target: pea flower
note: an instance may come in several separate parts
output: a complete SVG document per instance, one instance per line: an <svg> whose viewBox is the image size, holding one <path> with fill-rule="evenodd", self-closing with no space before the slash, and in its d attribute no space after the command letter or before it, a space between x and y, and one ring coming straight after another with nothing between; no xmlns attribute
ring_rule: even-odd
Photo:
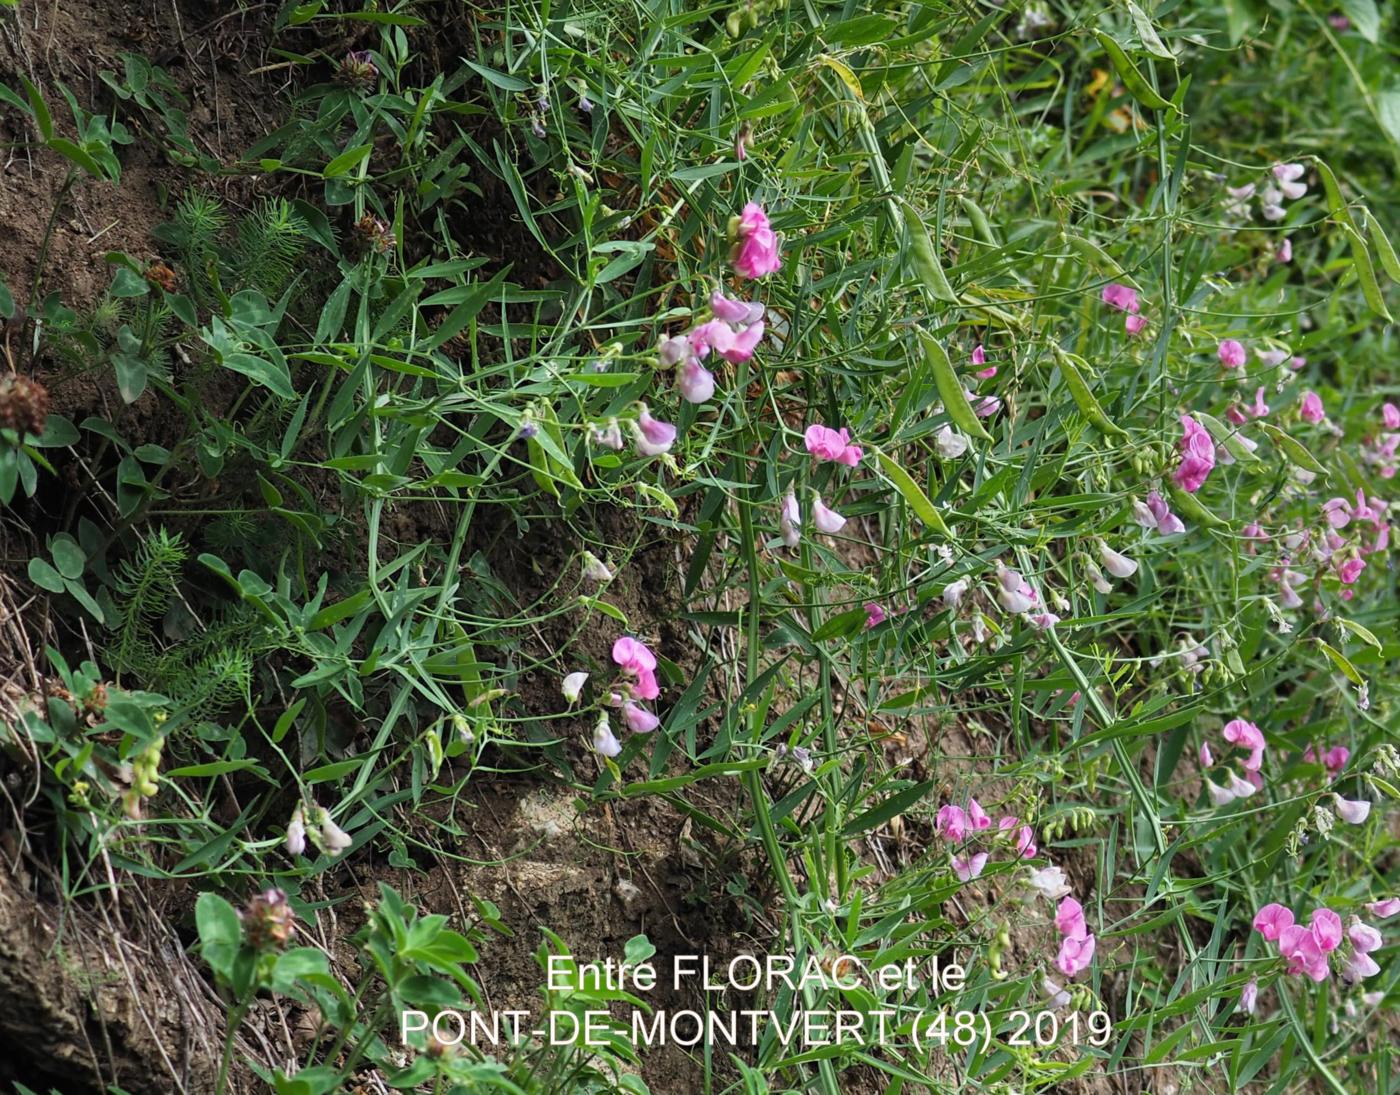
<svg viewBox="0 0 1400 1095"><path fill-rule="evenodd" d="M329 811L323 807L317 807L316 814L320 847L329 856L336 857L353 843L353 839L333 821Z"/></svg>
<svg viewBox="0 0 1400 1095"><path fill-rule="evenodd" d="M1296 924L1284 929L1279 939L1280 954L1289 961L1287 972L1291 974L1302 974L1319 983L1326 979L1328 971L1328 959L1310 930Z"/></svg>
<svg viewBox="0 0 1400 1095"><path fill-rule="evenodd" d="M1365 800L1347 800L1334 793L1333 800L1337 814L1348 824L1359 825L1364 823L1369 815L1371 803Z"/></svg>
<svg viewBox="0 0 1400 1095"><path fill-rule="evenodd" d="M1246 362L1246 352L1244 347L1239 341L1232 339L1225 339L1219 343L1217 354L1221 364L1226 368L1231 369L1238 368Z"/></svg>
<svg viewBox="0 0 1400 1095"><path fill-rule="evenodd" d="M850 443L849 429L843 427L838 431L818 423L808 427L804 434L804 439L807 451L819 461L832 461L851 467L857 467L864 453L861 447Z"/></svg>
<svg viewBox="0 0 1400 1095"><path fill-rule="evenodd" d="M953 609L958 606L970 587L970 578L964 577L946 585L941 595L945 607Z"/></svg>
<svg viewBox="0 0 1400 1095"><path fill-rule="evenodd" d="M971 362L973 366L985 366L986 356L983 345L979 343L974 348L971 355ZM978 369L974 374L978 379L989 379L995 377L997 373L997 367L993 366Z"/></svg>
<svg viewBox="0 0 1400 1095"><path fill-rule="evenodd" d="M1393 403L1387 402L1382 407L1382 419L1386 428L1392 430L1400 429L1400 408Z"/></svg>
<svg viewBox="0 0 1400 1095"><path fill-rule="evenodd" d="M1039 869L1033 869L1029 872L1028 881L1032 888L1049 900L1055 900L1069 893L1070 888L1062 868L1056 865L1050 865Z"/></svg>
<svg viewBox="0 0 1400 1095"><path fill-rule="evenodd" d="M577 702L582 692L583 687L589 677L589 673L580 671L571 673L564 677L561 683L561 691L564 697L569 704Z"/></svg>
<svg viewBox="0 0 1400 1095"><path fill-rule="evenodd" d="M935 818L934 835L944 838L953 843L961 843L969 833L970 823L965 810L961 807L947 803L939 809Z"/></svg>
<svg viewBox="0 0 1400 1095"><path fill-rule="evenodd" d="M1139 301L1136 293L1131 287L1117 283L1109 283L1103 287L1101 298L1103 303L1114 309L1134 314L1139 313Z"/></svg>
<svg viewBox="0 0 1400 1095"><path fill-rule="evenodd" d="M1291 262L1293 255L1291 240L1289 237L1284 237L1276 251L1275 256L1276 260L1280 263L1286 264Z"/></svg>
<svg viewBox="0 0 1400 1095"><path fill-rule="evenodd" d="M635 733L647 733L656 729L659 724L658 717L632 701L628 701L623 706L623 716L628 726L629 730Z"/></svg>
<svg viewBox="0 0 1400 1095"><path fill-rule="evenodd" d="M1124 324L1126 332L1130 335L1135 336L1140 334L1147 328L1149 320L1144 316L1137 315L1127 315Z"/></svg>
<svg viewBox="0 0 1400 1095"><path fill-rule="evenodd" d="M1305 172L1305 168L1302 164L1294 163L1273 165L1272 172L1280 190L1290 199L1295 200L1305 195L1308 189L1306 184L1299 181Z"/></svg>
<svg viewBox="0 0 1400 1095"><path fill-rule="evenodd" d="M780 512L780 528L784 542L789 548L796 548L801 540L800 527L800 513L798 504L795 494L789 491L784 498Z"/></svg>
<svg viewBox="0 0 1400 1095"><path fill-rule="evenodd" d="M1027 612L1036 604L1037 596L1033 588L1025 581L1019 572L998 565L997 575L998 587L997 599L1003 609L1016 614Z"/></svg>
<svg viewBox="0 0 1400 1095"><path fill-rule="evenodd" d="M602 560L590 551L584 551L582 562L582 574L585 580L600 583L612 581L614 577L613 573Z"/></svg>
<svg viewBox="0 0 1400 1095"><path fill-rule="evenodd" d="M1258 980L1252 977L1245 985L1241 991L1240 999L1237 1010L1252 1016L1256 1014L1258 991Z"/></svg>
<svg viewBox="0 0 1400 1095"><path fill-rule="evenodd" d="M1183 457L1173 478L1186 493L1194 493L1199 490L1215 466L1215 444L1208 431L1189 415L1182 415L1180 420L1184 433L1179 445Z"/></svg>
<svg viewBox="0 0 1400 1095"><path fill-rule="evenodd" d="M606 426L595 424L590 428L590 438L594 443L606 448L617 450L622 450L624 443L622 434L617 418L612 418Z"/></svg>
<svg viewBox="0 0 1400 1095"><path fill-rule="evenodd" d="M676 439L677 431L675 426L653 418L644 404L634 425L634 438L638 452L645 456L655 456L664 454L670 451Z"/></svg>
<svg viewBox="0 0 1400 1095"><path fill-rule="evenodd" d="M1321 398L1313 391L1309 390L1304 393L1301 401L1300 412L1303 419L1311 423L1320 423L1327 417Z"/></svg>
<svg viewBox="0 0 1400 1095"><path fill-rule="evenodd" d="M744 207L734 226L732 233L736 240L732 261L736 272L742 277L755 280L777 271L781 265L778 242L763 207L757 203L750 200Z"/></svg>
<svg viewBox="0 0 1400 1095"><path fill-rule="evenodd" d="M1249 750L1250 754L1244 761L1244 766L1247 771L1258 772L1262 764L1262 757L1266 747L1266 740L1256 724L1237 718L1226 723L1223 729L1223 738L1239 747Z"/></svg>
<svg viewBox="0 0 1400 1095"><path fill-rule="evenodd" d="M1386 919L1400 912L1400 897L1390 897L1369 903L1365 906L1370 913L1381 919Z"/></svg>
<svg viewBox="0 0 1400 1095"><path fill-rule="evenodd" d="M1185 532L1185 526L1177 516L1173 514L1167 502L1158 491L1154 490L1148 494L1145 503L1134 501L1134 521L1148 530L1155 529L1160 535L1167 536L1176 535Z"/></svg>
<svg viewBox="0 0 1400 1095"><path fill-rule="evenodd" d="M600 713L600 718L593 731L592 742L593 749L601 755L608 758L614 758L620 754L622 748L621 744L613 734L610 726L607 711Z"/></svg>
<svg viewBox="0 0 1400 1095"><path fill-rule="evenodd" d="M887 617L885 609L879 604L875 602L867 602L864 606L864 610L866 615L865 628L870 629L875 627L884 622Z"/></svg>
<svg viewBox="0 0 1400 1095"><path fill-rule="evenodd" d="M845 526L846 518L825 506L819 495L814 495L812 507L813 522L820 532L832 535L838 532Z"/></svg>
<svg viewBox="0 0 1400 1095"><path fill-rule="evenodd" d="M717 289L712 292L710 299L711 310L716 318L735 326L748 327L764 319L765 307L760 303L727 298L721 290Z"/></svg>
<svg viewBox="0 0 1400 1095"><path fill-rule="evenodd" d="M935 446L940 456L946 459L955 459L962 456L969 449L970 442L968 438L945 423L935 435Z"/></svg>
<svg viewBox="0 0 1400 1095"><path fill-rule="evenodd" d="M951 864L956 875L960 881L966 883L980 876L984 869L989 857L987 852L977 852L967 857L951 856Z"/></svg>
<svg viewBox="0 0 1400 1095"><path fill-rule="evenodd" d="M296 856L304 854L306 847L306 831L304 814L302 805L298 803L295 808L288 823L285 841L285 848L290 855Z"/></svg>
<svg viewBox="0 0 1400 1095"><path fill-rule="evenodd" d="M1132 576L1138 568L1138 562L1109 548L1105 542L1100 539L1099 544L1100 559L1105 569L1116 578L1124 579Z"/></svg>
<svg viewBox="0 0 1400 1095"><path fill-rule="evenodd" d="M1072 978L1090 966L1095 951L1096 941L1092 933L1081 937L1067 937L1062 940L1061 946L1055 961L1056 968L1067 977Z"/></svg>
<svg viewBox="0 0 1400 1095"><path fill-rule="evenodd" d="M1319 908L1314 911L1311 918L1309 930L1321 951L1329 952L1339 947L1344 935L1342 923L1338 914L1328 908Z"/></svg>
<svg viewBox="0 0 1400 1095"><path fill-rule="evenodd" d="M1258 910L1254 918L1252 926L1259 931L1265 940L1272 942L1279 939L1283 931L1292 926L1295 921L1294 915L1290 909L1278 903L1269 903Z"/></svg>
<svg viewBox="0 0 1400 1095"><path fill-rule="evenodd" d="M991 827L991 819L975 798L970 798L967 810L967 815L970 826L975 831L982 831Z"/></svg>
<svg viewBox="0 0 1400 1095"><path fill-rule="evenodd" d="M1060 934L1071 938L1084 939L1088 933L1082 906L1073 896L1066 896L1061 902L1057 909L1055 919L1056 927Z"/></svg>
<svg viewBox="0 0 1400 1095"><path fill-rule="evenodd" d="M692 361L683 366L678 375L677 386L682 398L693 404L703 404L713 397L715 389L715 379L712 373L697 361Z"/></svg>

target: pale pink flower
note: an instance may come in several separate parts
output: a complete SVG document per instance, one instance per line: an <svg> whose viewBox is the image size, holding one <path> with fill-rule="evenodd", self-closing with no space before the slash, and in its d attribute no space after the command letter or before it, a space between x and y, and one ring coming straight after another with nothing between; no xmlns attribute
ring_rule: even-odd
<svg viewBox="0 0 1400 1095"><path fill-rule="evenodd" d="M1237 368L1245 363L1246 353L1244 346L1238 341L1233 339L1225 339L1219 343L1217 354L1222 366L1231 369Z"/></svg>
<svg viewBox="0 0 1400 1095"><path fill-rule="evenodd" d="M980 876L984 869L989 857L987 852L979 852L966 857L952 856L951 863L954 871L959 880L966 883Z"/></svg>
<svg viewBox="0 0 1400 1095"><path fill-rule="evenodd" d="M801 523L799 506L795 494L790 491L784 497L780 513L780 528L784 542L788 547L793 548L797 547L801 538L800 527Z"/></svg>
<svg viewBox="0 0 1400 1095"><path fill-rule="evenodd" d="M634 426L634 439L638 452L645 456L655 456L669 452L675 442L677 431L675 426L654 418L644 405Z"/></svg>
<svg viewBox="0 0 1400 1095"><path fill-rule="evenodd" d="M290 855L296 856L304 854L306 847L307 837L303 807L299 802L294 809L288 824L285 840L285 848Z"/></svg>
<svg viewBox="0 0 1400 1095"><path fill-rule="evenodd" d="M1249 413L1255 418L1267 416L1270 412L1270 408L1264 401L1265 388L1261 386L1256 389L1253 406L1249 409Z"/></svg>
<svg viewBox="0 0 1400 1095"><path fill-rule="evenodd" d="M819 531L830 535L838 532L845 526L846 518L824 505L820 497L814 494L812 509L813 522Z"/></svg>
<svg viewBox="0 0 1400 1095"><path fill-rule="evenodd" d="M1293 255L1291 240L1289 237L1284 237L1276 251L1276 260L1280 263L1290 263L1292 259Z"/></svg>
<svg viewBox="0 0 1400 1095"><path fill-rule="evenodd" d="M629 730L635 733L647 733L656 729L659 724L658 717L635 703L629 701L623 705L623 716L628 726Z"/></svg>
<svg viewBox="0 0 1400 1095"><path fill-rule="evenodd" d="M1105 569L1116 578L1123 579L1130 577L1137 572L1138 566L1136 561L1109 548L1105 542L1100 541L1099 546L1100 559Z"/></svg>
<svg viewBox="0 0 1400 1095"><path fill-rule="evenodd" d="M1384 942L1382 935L1377 929L1354 918L1347 929L1347 937L1355 949L1363 953L1369 953L1380 948Z"/></svg>
<svg viewBox="0 0 1400 1095"><path fill-rule="evenodd" d="M712 373L702 365L693 361L680 368L677 384L681 397L692 404L703 404L713 396L715 389L715 379Z"/></svg>
<svg viewBox="0 0 1400 1095"><path fill-rule="evenodd" d="M1205 768L1209 768L1213 765L1214 761L1213 755L1208 743L1202 742L1200 746L1198 755L1201 766Z"/></svg>
<svg viewBox="0 0 1400 1095"><path fill-rule="evenodd" d="M1167 502L1158 491L1154 490L1147 495L1146 504L1148 512L1151 516L1159 534L1165 536L1177 535L1185 532L1185 527L1179 518L1171 511Z"/></svg>
<svg viewBox="0 0 1400 1095"><path fill-rule="evenodd" d="M1148 326L1149 321L1145 316L1130 314L1125 317L1125 330L1129 335L1134 336L1141 334Z"/></svg>
<svg viewBox="0 0 1400 1095"><path fill-rule="evenodd" d="M1069 893L1070 888L1062 868L1056 865L1050 865L1043 868L1030 870L1028 877L1029 885L1048 900L1055 900Z"/></svg>
<svg viewBox="0 0 1400 1095"><path fill-rule="evenodd" d="M759 303L727 298L719 288L712 292L710 299L711 309L716 318L732 325L746 327L756 323L764 317L765 307Z"/></svg>
<svg viewBox="0 0 1400 1095"><path fill-rule="evenodd" d="M735 234L737 239L733 254L733 264L737 273L744 278L757 279L777 271L781 265L778 241L762 206L750 200L744 207L738 220Z"/></svg>
<svg viewBox="0 0 1400 1095"><path fill-rule="evenodd" d="M1359 825L1364 823L1369 815L1371 803L1365 800L1348 800L1334 793L1333 797L1336 814L1349 824Z"/></svg>
<svg viewBox="0 0 1400 1095"><path fill-rule="evenodd" d="M992 823L991 819L975 798L970 798L967 811L967 815L971 828L976 831L981 831L990 828Z"/></svg>
<svg viewBox="0 0 1400 1095"><path fill-rule="evenodd" d="M1382 419L1386 428L1392 430L1400 429L1400 408L1393 403L1387 402L1382 407Z"/></svg>
<svg viewBox="0 0 1400 1095"><path fill-rule="evenodd" d="M1256 978L1251 978L1244 986L1241 992L1238 1010L1252 1016L1256 1014L1258 990L1258 984Z"/></svg>
<svg viewBox="0 0 1400 1095"><path fill-rule="evenodd" d="M1213 805L1220 807L1227 805L1235 800L1236 796L1230 789L1219 785L1209 778L1205 776L1204 781L1206 791Z"/></svg>
<svg viewBox="0 0 1400 1095"><path fill-rule="evenodd" d="M1365 907L1371 914L1381 919L1386 919L1400 912L1400 897L1389 897L1368 903Z"/></svg>

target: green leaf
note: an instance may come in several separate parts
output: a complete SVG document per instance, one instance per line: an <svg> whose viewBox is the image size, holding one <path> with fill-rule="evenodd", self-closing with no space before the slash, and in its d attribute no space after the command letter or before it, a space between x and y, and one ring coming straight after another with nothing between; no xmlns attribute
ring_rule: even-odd
<svg viewBox="0 0 1400 1095"><path fill-rule="evenodd" d="M246 376L285 399L294 399L296 394L291 384L290 373L285 363L275 363L247 353L238 352L222 356L221 365Z"/></svg>
<svg viewBox="0 0 1400 1095"><path fill-rule="evenodd" d="M52 139L54 131L50 113L37 87L25 77L21 75L21 81L26 91L31 108L42 137L46 142Z"/></svg>
<svg viewBox="0 0 1400 1095"><path fill-rule="evenodd" d="M126 266L118 266L109 291L112 296L118 298L137 298L148 294L151 286L147 280Z"/></svg>
<svg viewBox="0 0 1400 1095"><path fill-rule="evenodd" d="M36 556L30 559L27 567L29 579L47 591L57 594L64 591L65 585L62 575L47 561Z"/></svg>
<svg viewBox="0 0 1400 1095"><path fill-rule="evenodd" d="M205 947L218 946L235 947L239 945L242 937L240 921L236 910L227 900L210 891L199 894L196 904L196 925L201 944Z"/></svg>
<svg viewBox="0 0 1400 1095"><path fill-rule="evenodd" d="M908 472L899 465L894 459L883 453L877 453L877 458L885 475L889 478L909 506L928 528L946 537L951 535L949 528L924 491Z"/></svg>
<svg viewBox="0 0 1400 1095"><path fill-rule="evenodd" d="M323 178L335 178L346 174L357 166L369 156L373 147L370 143L344 151L328 162L322 173Z"/></svg>
<svg viewBox="0 0 1400 1095"><path fill-rule="evenodd" d="M77 579L82 575L87 559L86 554L71 535L64 533L55 537L51 547L52 556L59 572L66 578Z"/></svg>
<svg viewBox="0 0 1400 1095"><path fill-rule="evenodd" d="M970 436L991 442L992 438L984 428L969 402L961 382L941 342L924 332L919 331L919 338L945 410L953 424Z"/></svg>
<svg viewBox="0 0 1400 1095"><path fill-rule="evenodd" d="M879 804L847 823L843 830L843 836L850 837L873 828L904 812L923 798L934 785L935 781L929 780L904 789L892 795Z"/></svg>
<svg viewBox="0 0 1400 1095"><path fill-rule="evenodd" d="M1162 41L1150 19L1142 9L1132 0L1127 0L1127 5L1142 45L1147 52L1161 59L1174 62L1175 57Z"/></svg>
<svg viewBox="0 0 1400 1095"><path fill-rule="evenodd" d="M1367 41L1373 44L1378 44L1381 22L1381 17L1375 0L1340 0L1340 7L1360 35Z"/></svg>
<svg viewBox="0 0 1400 1095"><path fill-rule="evenodd" d="M1380 123L1393 142L1400 146L1400 91L1385 91L1377 95L1377 107Z"/></svg>

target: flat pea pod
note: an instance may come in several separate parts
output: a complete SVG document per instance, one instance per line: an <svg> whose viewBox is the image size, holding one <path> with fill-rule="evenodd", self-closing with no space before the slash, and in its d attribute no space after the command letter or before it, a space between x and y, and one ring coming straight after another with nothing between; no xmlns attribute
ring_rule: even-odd
<svg viewBox="0 0 1400 1095"><path fill-rule="evenodd" d="M1392 245L1380 222L1369 209L1363 209L1367 229L1371 242L1381 266L1393 282L1400 283L1400 262Z"/></svg>
<svg viewBox="0 0 1400 1095"><path fill-rule="evenodd" d="M987 245L994 247L1000 246L993 232L985 213L977 203L964 196L959 199L960 204L978 238Z"/></svg>
<svg viewBox="0 0 1400 1095"><path fill-rule="evenodd" d="M1110 36L1102 30L1096 30L1095 35L1100 45L1104 49L1128 92L1145 108L1155 111L1173 109L1172 104L1153 88L1133 64L1121 46Z"/></svg>
<svg viewBox="0 0 1400 1095"><path fill-rule="evenodd" d="M1259 422L1259 427L1288 460L1303 469L1325 478L1329 474L1327 468L1320 463L1304 445L1279 428L1269 423Z"/></svg>
<svg viewBox="0 0 1400 1095"><path fill-rule="evenodd" d="M1327 200L1329 212L1343 224L1355 227L1335 176L1329 166L1319 158L1313 157L1314 164L1322 181Z"/></svg>
<svg viewBox="0 0 1400 1095"><path fill-rule="evenodd" d="M1170 480L1166 486L1180 516L1186 520L1207 528L1226 528L1228 523L1206 508L1194 495L1187 492Z"/></svg>
<svg viewBox="0 0 1400 1095"><path fill-rule="evenodd" d="M928 528L944 537L952 536L948 526L927 495L914 478L896 461L882 452L877 452L877 456L880 466L913 511Z"/></svg>
<svg viewBox="0 0 1400 1095"><path fill-rule="evenodd" d="M1127 432L1110 419L1094 395L1083 374L1089 367L1082 359L1055 346L1062 377L1080 411L1089 422L1106 435L1127 438Z"/></svg>
<svg viewBox="0 0 1400 1095"><path fill-rule="evenodd" d="M1365 241L1352 225L1348 223L1342 225L1342 230L1349 238L1353 263L1365 300L1372 311L1388 321L1393 322L1393 318L1389 312L1380 289Z"/></svg>
<svg viewBox="0 0 1400 1095"><path fill-rule="evenodd" d="M942 344L936 339L920 330L919 338L928 364L933 374L936 386L948 416L955 426L970 436L989 441L994 440L984 428L968 400L964 389Z"/></svg>
<svg viewBox="0 0 1400 1095"><path fill-rule="evenodd" d="M915 270L926 292L935 299L958 305L959 299L951 286L935 252L931 238L923 222L911 206L904 205L903 214L910 253Z"/></svg>
<svg viewBox="0 0 1400 1095"><path fill-rule="evenodd" d="M1243 463L1261 463L1261 458L1242 441L1239 431L1221 422L1212 415L1199 411L1192 411L1193 416L1204 425L1217 442L1225 446L1232 456Z"/></svg>

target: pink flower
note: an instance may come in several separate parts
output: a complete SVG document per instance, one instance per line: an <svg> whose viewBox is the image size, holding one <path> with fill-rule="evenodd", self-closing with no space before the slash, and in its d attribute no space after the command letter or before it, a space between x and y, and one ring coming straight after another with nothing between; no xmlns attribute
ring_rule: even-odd
<svg viewBox="0 0 1400 1095"><path fill-rule="evenodd" d="M1139 304L1136 292L1130 287L1116 283L1109 283L1103 287L1101 298L1103 303L1114 309L1134 314L1139 312Z"/></svg>
<svg viewBox="0 0 1400 1095"><path fill-rule="evenodd" d="M1250 772L1258 772L1261 766L1263 753L1266 747L1265 737L1256 725L1243 719L1233 719L1223 727L1223 738L1234 744L1251 752L1244 762L1245 769Z"/></svg>
<svg viewBox="0 0 1400 1095"><path fill-rule="evenodd" d="M882 606L875 602L867 602L864 607L866 616L865 628L870 629L875 627L882 623L887 618L887 614Z"/></svg>
<svg viewBox="0 0 1400 1095"><path fill-rule="evenodd" d="M1253 406L1249 409L1249 413L1256 418L1266 416L1270 413L1270 409L1264 401L1265 388L1261 386L1256 389Z"/></svg>
<svg viewBox="0 0 1400 1095"><path fill-rule="evenodd" d="M1280 263L1287 263L1291 262L1293 255L1291 242L1290 238L1284 237L1276 251L1276 260Z"/></svg>
<svg viewBox="0 0 1400 1095"><path fill-rule="evenodd" d="M1219 343L1217 354L1221 364L1226 368L1231 369L1238 368L1246 362L1246 352L1244 347L1239 341L1232 339L1225 339Z"/></svg>
<svg viewBox="0 0 1400 1095"><path fill-rule="evenodd" d="M1335 746L1327 751L1323 759L1325 765L1330 775L1335 776L1344 769L1351 752L1344 746Z"/></svg>
<svg viewBox="0 0 1400 1095"><path fill-rule="evenodd" d="M737 273L744 278L757 279L777 271L781 265L778 241L762 206L750 200L744 207L735 232L737 239L733 254L733 264Z"/></svg>
<svg viewBox="0 0 1400 1095"><path fill-rule="evenodd" d="M1185 526L1178 517L1171 512L1168 504L1159 492L1155 490L1149 493L1146 500L1146 509L1159 534L1166 536L1179 534L1185 532Z"/></svg>
<svg viewBox="0 0 1400 1095"><path fill-rule="evenodd" d="M1208 431L1189 415L1182 415L1181 422L1184 433L1179 445L1182 453L1182 459L1173 478L1186 493L1194 493L1199 490L1215 465L1215 445Z"/></svg>
<svg viewBox="0 0 1400 1095"><path fill-rule="evenodd" d="M1386 919L1400 912L1400 897L1391 897L1368 903L1365 907L1370 913L1381 919Z"/></svg>
<svg viewBox="0 0 1400 1095"><path fill-rule="evenodd" d="M984 869L989 857L987 852L979 852L965 858L953 856L951 862L954 871L959 880L966 883L980 876Z"/></svg>
<svg viewBox="0 0 1400 1095"><path fill-rule="evenodd" d="M624 636L614 642L611 653L612 658L617 665L626 671L636 673L646 670L654 671L657 667L656 658L645 645L636 639Z"/></svg>
<svg viewBox="0 0 1400 1095"><path fill-rule="evenodd" d="M1355 984L1368 977L1373 976L1380 972L1380 967L1369 954L1355 949L1350 956L1344 962L1341 971L1342 978L1349 984Z"/></svg>
<svg viewBox="0 0 1400 1095"><path fill-rule="evenodd" d="M1369 953L1378 949L1383 945L1383 939L1379 931L1373 927L1353 918L1352 922L1347 929L1347 937L1355 949L1362 953Z"/></svg>
<svg viewBox="0 0 1400 1095"><path fill-rule="evenodd" d="M655 700L659 695L659 685L653 669L642 669L637 672L637 682L633 690L635 695L642 700Z"/></svg>
<svg viewBox="0 0 1400 1095"><path fill-rule="evenodd" d="M983 345L979 343L971 353L971 364L975 366L985 366L986 356ZM978 370L973 374L979 379L989 379L997 375L997 366L992 366Z"/></svg>
<svg viewBox="0 0 1400 1095"><path fill-rule="evenodd" d="M1348 824L1358 825L1363 824L1369 815L1371 803L1365 800L1349 800L1334 794L1334 806L1339 817Z"/></svg>
<svg viewBox="0 0 1400 1095"><path fill-rule="evenodd" d="M1125 317L1125 329L1128 334L1134 336L1141 334L1147 327L1149 322L1146 317L1139 315L1129 315Z"/></svg>
<svg viewBox="0 0 1400 1095"><path fill-rule="evenodd" d="M1095 937L1090 934L1082 937L1068 937L1063 940L1055 962L1056 968L1067 977L1073 977L1090 966L1096 946Z"/></svg>
<svg viewBox="0 0 1400 1095"><path fill-rule="evenodd" d="M1238 1009L1251 1016L1256 1014L1258 990L1257 979L1251 978L1242 989Z"/></svg>
<svg viewBox="0 0 1400 1095"><path fill-rule="evenodd" d="M655 730L659 724L659 720L656 715L630 701L623 705L623 716L630 730L635 733L646 733Z"/></svg>
<svg viewBox="0 0 1400 1095"><path fill-rule="evenodd" d="M1320 423L1325 419L1326 415L1323 404L1319 396L1314 392L1310 390L1305 392L1301 402L1301 415L1304 420L1313 423Z"/></svg>
<svg viewBox="0 0 1400 1095"><path fill-rule="evenodd" d="M795 494L789 491L785 496L780 513L780 529L785 545L791 548L797 547L801 539L800 526L801 522L799 506Z"/></svg>
<svg viewBox="0 0 1400 1095"><path fill-rule="evenodd" d="M716 318L732 325L746 327L755 323L763 318L765 309L762 304L727 298L721 290L717 289L712 292L710 300L711 310Z"/></svg>
<svg viewBox="0 0 1400 1095"><path fill-rule="evenodd" d="M846 518L825 506L819 496L814 495L812 508L813 522L820 531L827 534L834 534L840 531L846 522Z"/></svg>
<svg viewBox="0 0 1400 1095"><path fill-rule="evenodd" d="M1343 936L1343 929L1341 920L1337 913L1327 908L1314 909L1310 922L1310 931L1320 950L1324 952L1331 952L1341 943Z"/></svg>
<svg viewBox="0 0 1400 1095"><path fill-rule="evenodd" d="M693 404L703 404L713 396L715 389L715 379L712 373L698 362L693 361L682 367L678 376L677 386L683 399Z"/></svg>
<svg viewBox="0 0 1400 1095"><path fill-rule="evenodd" d="M1214 762L1213 754L1207 742L1202 742L1200 746L1198 755L1201 766L1205 768L1210 768Z"/></svg>
<svg viewBox="0 0 1400 1095"><path fill-rule="evenodd" d="M1279 939L1283 931L1295 923L1294 915L1290 909L1277 903L1270 903L1259 909L1253 921L1253 927L1261 933L1265 940L1271 942Z"/></svg>
<svg viewBox="0 0 1400 1095"><path fill-rule="evenodd" d="M1279 947L1281 955L1290 961L1287 972L1293 974L1303 974L1317 982L1325 980L1328 970L1328 960L1311 931L1297 924L1284 928L1279 938Z"/></svg>
<svg viewBox="0 0 1400 1095"><path fill-rule="evenodd" d="M1364 560L1359 558L1344 560L1337 568L1339 579L1344 584L1349 585L1355 582L1364 569L1366 564Z"/></svg>
<svg viewBox="0 0 1400 1095"><path fill-rule="evenodd" d="M967 814L961 807L952 804L942 806L937 813L935 820L934 834L955 843L960 843L966 838L969 826Z"/></svg>
<svg viewBox="0 0 1400 1095"><path fill-rule="evenodd" d="M1060 934L1074 939L1083 939L1088 935L1086 923L1081 904L1071 896L1067 896L1059 904L1055 918L1056 927Z"/></svg>
<svg viewBox="0 0 1400 1095"><path fill-rule="evenodd" d="M669 452L677 436L677 431L675 426L653 418L647 408L643 406L634 427L634 438L639 453L645 456L655 456Z"/></svg>
<svg viewBox="0 0 1400 1095"><path fill-rule="evenodd" d="M863 456L862 447L850 443L849 430L843 427L839 432L821 424L813 424L805 430L804 438L807 450L819 461L832 461L853 467L859 463Z"/></svg>
<svg viewBox="0 0 1400 1095"><path fill-rule="evenodd" d="M1015 848L1020 856L1027 859L1034 858L1037 853L1037 847L1034 840L1034 831L1030 825L1021 825L1015 834ZM1007 819L1003 818L1003 822L1010 820L1014 823L1017 819Z"/></svg>
<svg viewBox="0 0 1400 1095"><path fill-rule="evenodd" d="M971 828L976 831L982 831L991 827L991 819L975 798L970 798L967 811L967 815Z"/></svg>
<svg viewBox="0 0 1400 1095"><path fill-rule="evenodd" d="M1382 416L1383 422L1386 428L1392 430L1400 429L1400 408L1393 403L1387 402L1382 406Z"/></svg>

